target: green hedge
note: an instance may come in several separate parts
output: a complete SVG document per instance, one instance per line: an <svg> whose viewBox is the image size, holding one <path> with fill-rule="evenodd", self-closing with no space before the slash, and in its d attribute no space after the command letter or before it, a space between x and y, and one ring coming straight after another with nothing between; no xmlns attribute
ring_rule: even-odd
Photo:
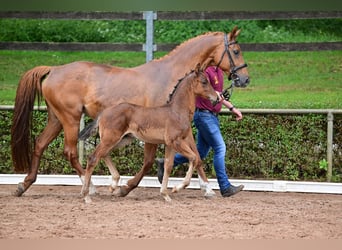
<svg viewBox="0 0 342 250"><path fill-rule="evenodd" d="M230 178L296 180L325 181L326 177L326 130L327 125L326 116L313 114L305 115L266 115L246 114L241 122L236 122L232 116L220 115L222 130L227 146L226 165ZM42 158L39 173L46 174L71 174L75 173L63 156L63 132L61 135L49 145ZM143 147L139 141L134 141L134 143L112 153L112 158L117 165L121 175L133 175L140 169L143 162ZM0 133L1 137L0 162L0 173L13 173L10 154L10 130L12 115L12 111L0 111ZM342 116L334 116L334 150L333 173L332 182L342 182ZM35 111L34 118L34 136L37 136L46 124L46 112ZM85 142L85 155L89 154L98 142L98 138L92 137ZM212 152L205 161L206 165L206 171L210 177L216 177L212 165ZM109 175L108 169L101 163L95 170L95 174ZM174 169L173 176L184 176L187 165ZM163 146L158 147L157 157L163 157ZM149 175L153 176L157 175L155 166ZM87 164L84 159L83 165Z"/></svg>
<svg viewBox="0 0 342 250"><path fill-rule="evenodd" d="M297 42L340 41L342 32L342 18L338 19L309 19L287 20L218 20L206 21L200 20L184 21L186 20L178 21L156 20L154 26L155 42L160 43L180 43L190 38L209 31L219 31L228 32L236 25L243 30L239 38L239 42L243 43L262 42ZM142 43L145 41L146 31L145 22L137 20L52 20L30 19L0 19L0 41L54 42L83 42Z"/></svg>

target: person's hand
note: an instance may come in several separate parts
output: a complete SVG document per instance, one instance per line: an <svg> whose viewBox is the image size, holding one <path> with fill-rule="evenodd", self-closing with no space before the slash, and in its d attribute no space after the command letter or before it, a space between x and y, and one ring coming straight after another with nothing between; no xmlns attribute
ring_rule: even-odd
<svg viewBox="0 0 342 250"><path fill-rule="evenodd" d="M237 108L233 108L231 112L235 115L237 121L241 120L243 117L241 112Z"/></svg>

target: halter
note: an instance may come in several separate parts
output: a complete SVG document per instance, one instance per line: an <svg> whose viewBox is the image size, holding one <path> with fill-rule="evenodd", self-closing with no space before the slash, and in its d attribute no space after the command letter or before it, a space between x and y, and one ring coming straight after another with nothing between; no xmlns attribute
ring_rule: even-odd
<svg viewBox="0 0 342 250"><path fill-rule="evenodd" d="M247 67L247 64L245 63L239 66L236 66L234 62L233 58L229 50L229 46L232 45L237 44L237 41L234 41L230 42L229 43L227 34L225 32L224 37L224 45L225 47L219 62L216 67L217 69L221 63L223 59L225 54L228 56L230 65L230 73L228 76L228 80L232 80L231 86L224 90L222 94L228 102L232 94L234 83L240 80L239 79L237 72L237 71L243 68Z"/></svg>

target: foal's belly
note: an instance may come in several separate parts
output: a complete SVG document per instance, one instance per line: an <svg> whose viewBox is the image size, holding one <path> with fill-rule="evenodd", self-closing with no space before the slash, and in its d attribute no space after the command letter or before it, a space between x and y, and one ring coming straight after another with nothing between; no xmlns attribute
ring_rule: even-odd
<svg viewBox="0 0 342 250"><path fill-rule="evenodd" d="M139 131L133 130L135 131L130 130L129 133L131 133L133 136L142 141L153 144L163 144L165 143L165 139L164 136L165 130L163 129L149 129L147 130L137 130Z"/></svg>

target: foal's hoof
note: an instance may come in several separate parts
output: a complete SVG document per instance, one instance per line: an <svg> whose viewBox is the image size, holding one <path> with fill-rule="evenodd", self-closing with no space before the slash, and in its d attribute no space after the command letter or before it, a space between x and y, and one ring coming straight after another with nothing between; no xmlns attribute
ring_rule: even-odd
<svg viewBox="0 0 342 250"><path fill-rule="evenodd" d="M18 183L17 189L13 194L14 196L21 197L22 195L25 191L24 185L21 181L21 183Z"/></svg>

